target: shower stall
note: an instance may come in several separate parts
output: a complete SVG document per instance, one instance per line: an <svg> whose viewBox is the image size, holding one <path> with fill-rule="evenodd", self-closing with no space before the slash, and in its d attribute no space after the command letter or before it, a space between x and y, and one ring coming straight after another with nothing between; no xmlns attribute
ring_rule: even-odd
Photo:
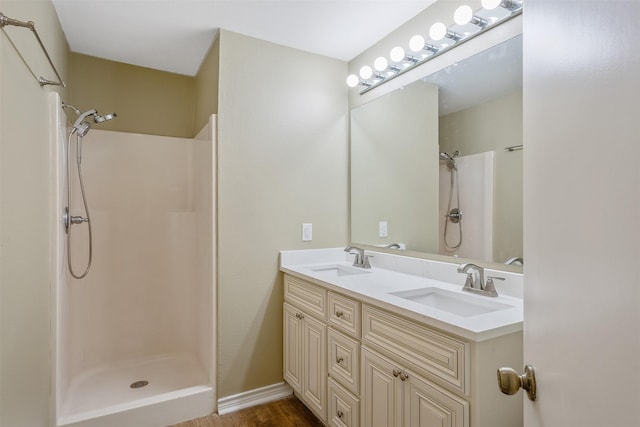
<svg viewBox="0 0 640 427"><path fill-rule="evenodd" d="M66 153L68 120L58 94L51 93L52 157L54 162L52 218L53 336L53 363L56 425L80 427L117 426L164 426L209 414L216 410L215 369L215 178L215 116L195 139L166 137L100 130L97 126L84 134L81 144L68 144L72 152ZM88 212L84 214L83 199L77 174L72 174L68 217L73 235L68 244L64 221L67 185L65 165L67 153L74 163L80 146ZM76 271L82 272L89 263L89 224L92 232L93 256L90 271L80 279L70 273L68 259Z"/></svg>

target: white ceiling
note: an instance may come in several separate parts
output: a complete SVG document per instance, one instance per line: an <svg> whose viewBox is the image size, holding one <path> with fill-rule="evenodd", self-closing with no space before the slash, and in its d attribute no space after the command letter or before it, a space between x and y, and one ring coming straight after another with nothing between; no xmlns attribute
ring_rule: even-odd
<svg viewBox="0 0 640 427"><path fill-rule="evenodd" d="M353 58L436 1L432 0L52 0L72 51L101 58L192 76L196 74L201 63L220 28L291 47L347 61Z"/></svg>

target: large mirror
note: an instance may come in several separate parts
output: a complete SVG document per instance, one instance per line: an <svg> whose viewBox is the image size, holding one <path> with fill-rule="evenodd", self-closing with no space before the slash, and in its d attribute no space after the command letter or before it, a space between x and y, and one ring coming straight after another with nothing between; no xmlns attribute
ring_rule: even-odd
<svg viewBox="0 0 640 427"><path fill-rule="evenodd" d="M518 36L353 109L351 113L351 241L355 244L394 248L415 253L471 259L485 264L494 263L493 268L522 264L522 39Z"/></svg>

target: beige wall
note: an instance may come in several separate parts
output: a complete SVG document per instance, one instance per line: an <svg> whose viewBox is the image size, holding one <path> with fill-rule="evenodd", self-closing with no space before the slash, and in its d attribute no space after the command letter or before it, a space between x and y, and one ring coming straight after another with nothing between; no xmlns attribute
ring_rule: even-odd
<svg viewBox="0 0 640 427"><path fill-rule="evenodd" d="M347 240L347 92L344 82L346 63L269 43L223 30L220 36L219 150L218 301L219 398L282 381L282 278L278 270L278 254L280 250L343 246ZM313 242L301 242L301 225L304 221L313 223Z"/></svg>
<svg viewBox="0 0 640 427"><path fill-rule="evenodd" d="M495 185L494 190L494 242L493 261L504 262L510 257L523 255L522 221L523 213L523 187L522 174L523 151L506 152L504 147L522 144L522 90L474 107L440 117L440 151L453 152L459 149L462 156L490 151L495 151L494 163L495 167L494 174Z"/></svg>
<svg viewBox="0 0 640 427"><path fill-rule="evenodd" d="M49 254L50 220L49 216L51 163L50 146L49 91L54 90L66 91L49 87L41 88L9 43L5 34L0 34L0 332L0 427L48 427L51 407L50 396L50 273ZM68 48L50 0L14 1L0 0L0 10L9 17L25 21L35 21L39 33L63 79L68 76L67 67ZM54 76L31 32L23 28L5 27L36 74L49 78Z"/></svg>
<svg viewBox="0 0 640 427"><path fill-rule="evenodd" d="M218 110L219 63L220 61L220 38L217 36L209 51L202 63L195 79L195 124L194 133L196 133L208 123L212 114L217 114Z"/></svg>
<svg viewBox="0 0 640 427"><path fill-rule="evenodd" d="M75 53L70 54L69 100L65 100L82 111L95 108L102 114L114 112L118 114L117 119L97 125L99 129L165 136L184 137L192 138L206 123L206 119L198 129L194 129L195 111L195 78L191 77L102 59Z"/></svg>

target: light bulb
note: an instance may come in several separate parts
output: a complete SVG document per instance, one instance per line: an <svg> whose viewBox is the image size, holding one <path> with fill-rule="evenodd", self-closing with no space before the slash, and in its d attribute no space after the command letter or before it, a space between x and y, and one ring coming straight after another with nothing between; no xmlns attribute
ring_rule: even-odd
<svg viewBox="0 0 640 427"><path fill-rule="evenodd" d="M425 38L420 35L415 35L410 39L409 44L410 49L414 52L419 52L424 49L425 43Z"/></svg>
<svg viewBox="0 0 640 427"><path fill-rule="evenodd" d="M361 78L366 79L364 80L371 78L373 74L372 68L366 65L361 68L359 73Z"/></svg>
<svg viewBox="0 0 640 427"><path fill-rule="evenodd" d="M447 28L444 23L438 22L434 24L433 24L430 29L429 31L429 35L432 40L438 41L442 39L446 36L447 32Z"/></svg>
<svg viewBox="0 0 640 427"><path fill-rule="evenodd" d="M381 72L386 70L388 66L388 62L386 58L384 57L378 57L374 62L374 67L377 71Z"/></svg>
<svg viewBox="0 0 640 427"><path fill-rule="evenodd" d="M503 0L481 0L481 4L483 8L488 10L492 10L496 8L501 5L502 1Z"/></svg>
<svg viewBox="0 0 640 427"><path fill-rule="evenodd" d="M395 47L391 50L390 55L390 57L393 62L401 62L405 57L405 52L403 48L401 47Z"/></svg>
<svg viewBox="0 0 640 427"><path fill-rule="evenodd" d="M462 5L456 9L454 15L454 19L455 23L459 25L463 25L467 24L472 21L473 15L473 11L470 6L466 5Z"/></svg>
<svg viewBox="0 0 640 427"><path fill-rule="evenodd" d="M348 86L352 88L356 87L359 83L359 79L357 75L353 74L351 74L347 77L346 81Z"/></svg>

